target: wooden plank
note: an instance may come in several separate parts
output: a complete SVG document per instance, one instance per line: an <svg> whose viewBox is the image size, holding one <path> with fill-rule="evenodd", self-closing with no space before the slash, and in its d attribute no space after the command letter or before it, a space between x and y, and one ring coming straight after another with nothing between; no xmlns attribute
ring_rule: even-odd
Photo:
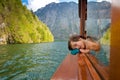
<svg viewBox="0 0 120 80"><path fill-rule="evenodd" d="M105 66L98 61L95 57L90 54L87 54L87 56L91 62L91 65L92 63L94 67L97 71L100 76L101 76L102 80L109 80L109 72L107 68L109 68Z"/></svg>
<svg viewBox="0 0 120 80"><path fill-rule="evenodd" d="M78 80L78 57L79 56L75 55L68 54L66 58L63 60L62 64L61 64L53 75L51 79L52 80Z"/></svg>
<svg viewBox="0 0 120 80"><path fill-rule="evenodd" d="M101 80L100 76L98 74L89 60L86 56L87 55L83 54L81 55L83 59L84 59L86 63L90 73L93 78L93 80Z"/></svg>
<svg viewBox="0 0 120 80"><path fill-rule="evenodd" d="M79 67L79 80L93 80L92 76L91 75L85 62L85 61L81 55L82 54L78 55L78 59Z"/></svg>
<svg viewBox="0 0 120 80"><path fill-rule="evenodd" d="M107 70L97 62L97 59L93 56L92 56L89 54L86 55L82 53L82 54L73 55L69 54L67 56L63 61L62 64L61 64L53 75L51 79L52 80L108 80L108 77ZM102 76L103 74L102 79L100 75L102 74ZM99 71L96 71L97 68ZM92 59L92 63L91 61Z"/></svg>

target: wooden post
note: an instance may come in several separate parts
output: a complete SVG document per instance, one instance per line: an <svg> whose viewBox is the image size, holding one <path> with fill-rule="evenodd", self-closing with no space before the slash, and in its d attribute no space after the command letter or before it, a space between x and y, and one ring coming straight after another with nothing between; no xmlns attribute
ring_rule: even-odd
<svg viewBox="0 0 120 80"><path fill-rule="evenodd" d="M80 24L80 35L83 36L84 36L85 32L85 20L87 20L87 0L79 0L79 10Z"/></svg>
<svg viewBox="0 0 120 80"><path fill-rule="evenodd" d="M110 50L111 48L110 55L110 80L120 80L120 0L112 0L112 12L111 10L112 14L111 21L112 19L111 26L111 45Z"/></svg>

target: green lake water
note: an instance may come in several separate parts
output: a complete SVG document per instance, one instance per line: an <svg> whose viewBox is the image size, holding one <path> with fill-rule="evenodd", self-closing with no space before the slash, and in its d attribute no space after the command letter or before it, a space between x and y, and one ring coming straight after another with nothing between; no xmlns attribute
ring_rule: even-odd
<svg viewBox="0 0 120 80"><path fill-rule="evenodd" d="M31 44L21 44L5 45L1 45L0 48L0 80L50 80L50 78L56 70L59 65L69 52L67 48L67 42L52 42L54 43L49 43ZM93 56L94 54L100 61L106 65L108 65L109 61L109 48L105 46L103 46L100 52L96 55L97 54L93 52Z"/></svg>

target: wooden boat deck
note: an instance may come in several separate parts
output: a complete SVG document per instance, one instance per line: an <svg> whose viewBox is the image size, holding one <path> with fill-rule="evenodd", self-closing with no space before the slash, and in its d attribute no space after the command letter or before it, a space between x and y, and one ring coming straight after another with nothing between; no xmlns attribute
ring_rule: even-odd
<svg viewBox="0 0 120 80"><path fill-rule="evenodd" d="M77 61L78 59L77 55L73 56L75 55L68 54L61 65L60 65L52 77L51 80L78 80L78 65Z"/></svg>
<svg viewBox="0 0 120 80"><path fill-rule="evenodd" d="M104 66L100 63L99 62L95 57L90 54L82 54L84 53L75 55L68 54L67 56L63 62L61 64L53 75L51 79L52 80L108 80L109 75L108 68Z"/></svg>

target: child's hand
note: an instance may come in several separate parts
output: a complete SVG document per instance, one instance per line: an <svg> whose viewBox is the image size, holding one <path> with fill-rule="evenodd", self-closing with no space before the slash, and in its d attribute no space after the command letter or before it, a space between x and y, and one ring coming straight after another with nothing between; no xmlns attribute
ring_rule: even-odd
<svg viewBox="0 0 120 80"><path fill-rule="evenodd" d="M89 53L91 51L88 49L80 49L81 53Z"/></svg>

